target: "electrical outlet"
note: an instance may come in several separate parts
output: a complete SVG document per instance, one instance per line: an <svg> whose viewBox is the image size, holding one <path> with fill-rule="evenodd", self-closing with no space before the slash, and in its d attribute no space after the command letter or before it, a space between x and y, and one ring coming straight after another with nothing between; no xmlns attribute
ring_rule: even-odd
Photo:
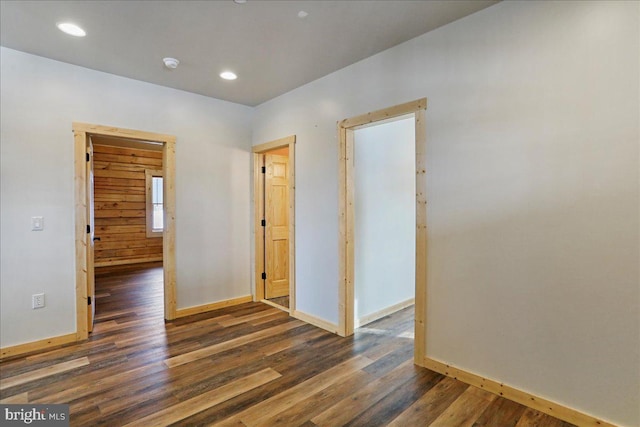
<svg viewBox="0 0 640 427"><path fill-rule="evenodd" d="M43 231L44 229L44 217L40 216L36 216L31 218L32 226L32 231Z"/></svg>
<svg viewBox="0 0 640 427"><path fill-rule="evenodd" d="M39 294L33 294L32 297L32 308L34 309L41 308L45 307L45 296L44 292Z"/></svg>

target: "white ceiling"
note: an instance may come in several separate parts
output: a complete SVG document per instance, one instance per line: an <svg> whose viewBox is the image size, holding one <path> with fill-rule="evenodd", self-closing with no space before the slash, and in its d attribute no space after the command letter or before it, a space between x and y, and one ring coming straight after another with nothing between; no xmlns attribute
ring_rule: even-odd
<svg viewBox="0 0 640 427"><path fill-rule="evenodd" d="M494 4L496 0L386 1L343 0L339 1L281 1L249 0L244 4L236 4L231 0L209 1L51 1L2 1L0 5L0 45L10 48L101 71L247 105L254 106L381 51ZM75 38L58 31L56 22L71 21L86 29L87 37ZM180 66L174 70L165 69L162 58L168 56L180 59ZM238 79L232 82L221 80L217 75L228 68L238 74ZM298 18L299 10L309 13L305 19Z"/></svg>

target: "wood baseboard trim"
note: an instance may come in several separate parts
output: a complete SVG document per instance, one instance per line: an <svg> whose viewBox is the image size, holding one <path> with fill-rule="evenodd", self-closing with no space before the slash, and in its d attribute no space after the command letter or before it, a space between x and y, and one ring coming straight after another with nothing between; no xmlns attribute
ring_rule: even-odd
<svg viewBox="0 0 640 427"><path fill-rule="evenodd" d="M0 360L5 360L3 359L24 355L29 353L38 352L54 347L60 346L66 344L77 342L77 335L75 332L70 334L53 337L45 339L8 347L0 348Z"/></svg>
<svg viewBox="0 0 640 427"><path fill-rule="evenodd" d="M190 307L176 310L176 314L175 318L178 318L206 312L218 309L241 304L254 301L251 295L225 300L203 305Z"/></svg>
<svg viewBox="0 0 640 427"><path fill-rule="evenodd" d="M616 425L602 420L574 409L570 408L498 382L463 370L433 359L425 357L423 362L423 366L429 369L500 396L570 423L580 426L617 427Z"/></svg>
<svg viewBox="0 0 640 427"><path fill-rule="evenodd" d="M355 322L354 327L357 328L365 325L388 315L396 312L412 305L415 303L415 298L411 298L401 302L385 308L376 312L370 314L362 317Z"/></svg>
<svg viewBox="0 0 640 427"><path fill-rule="evenodd" d="M328 331L335 334L339 334L339 329L338 325L332 323L327 321L305 313L297 310L294 310L290 315L295 318Z"/></svg>

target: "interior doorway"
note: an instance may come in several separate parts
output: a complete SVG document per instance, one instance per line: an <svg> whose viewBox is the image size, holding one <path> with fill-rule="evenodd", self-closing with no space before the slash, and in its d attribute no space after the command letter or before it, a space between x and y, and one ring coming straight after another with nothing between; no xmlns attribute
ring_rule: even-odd
<svg viewBox="0 0 640 427"><path fill-rule="evenodd" d="M96 141L110 141L106 146L117 147L106 150L118 150L117 145L141 145L149 149L149 144L155 144L161 147L161 157L162 187L162 255L164 306L164 318L170 321L176 316L175 278L175 137L147 132L80 123L73 123L75 147L75 179L76 201L75 219L76 261L76 309L77 323L76 340L86 339L93 326L95 310L95 275L94 260L95 242L102 237L96 235L94 189L94 172L93 161ZM124 233L131 231L127 227L136 226L140 224L124 224L119 226ZM131 248L123 250L125 254L144 254ZM118 171L120 175L130 173L125 165L123 170ZM117 266L118 260L104 261ZM120 203L141 203L137 201L123 201ZM106 156L118 156L118 154L106 153ZM107 209L107 211L119 211L122 209ZM138 160L131 156L134 165ZM116 182L105 181L109 186ZM144 225L140 231L146 233ZM128 177L122 183L127 184Z"/></svg>
<svg viewBox="0 0 640 427"><path fill-rule="evenodd" d="M415 120L414 113L354 130L354 159L353 163L354 213L354 328L358 328L414 304L415 292L415 172Z"/></svg>
<svg viewBox="0 0 640 427"><path fill-rule="evenodd" d="M427 263L426 200L426 140L425 113L427 102L426 97L417 100L346 119L338 123L340 147L339 176L339 298L339 334L345 336L352 335L354 331L354 310L355 300L354 296L355 256L355 213L354 136L356 130L393 120L410 114L414 114L414 141L415 163L413 171L415 175L415 278L414 362L419 365L424 365L424 358L426 351L426 334L425 321L426 315Z"/></svg>
<svg viewBox="0 0 640 427"><path fill-rule="evenodd" d="M291 313L295 310L295 250L294 237L295 223L295 135L253 147L254 163L254 192L255 280L255 299Z"/></svg>
<svg viewBox="0 0 640 427"><path fill-rule="evenodd" d="M147 294L145 312L163 312L162 287L158 288L158 281L162 281L163 241L163 202L162 143L92 135L90 139L92 151L88 164L93 181L93 193L89 201L94 220L92 230L94 246L93 255L95 291L95 316L96 321L115 309L126 311L139 304L138 294ZM128 289L124 290L112 283L113 278L127 278L126 274L137 270L140 280L127 282ZM143 273L153 271L152 280L148 280ZM90 332L93 324L89 323Z"/></svg>

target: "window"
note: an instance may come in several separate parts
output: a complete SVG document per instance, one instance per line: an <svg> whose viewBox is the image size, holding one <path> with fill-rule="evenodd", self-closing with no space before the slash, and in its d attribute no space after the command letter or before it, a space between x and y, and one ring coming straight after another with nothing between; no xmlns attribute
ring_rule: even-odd
<svg viewBox="0 0 640 427"><path fill-rule="evenodd" d="M146 180L146 231L147 237L161 237L164 229L163 200L163 180L162 171L154 170L145 170Z"/></svg>

